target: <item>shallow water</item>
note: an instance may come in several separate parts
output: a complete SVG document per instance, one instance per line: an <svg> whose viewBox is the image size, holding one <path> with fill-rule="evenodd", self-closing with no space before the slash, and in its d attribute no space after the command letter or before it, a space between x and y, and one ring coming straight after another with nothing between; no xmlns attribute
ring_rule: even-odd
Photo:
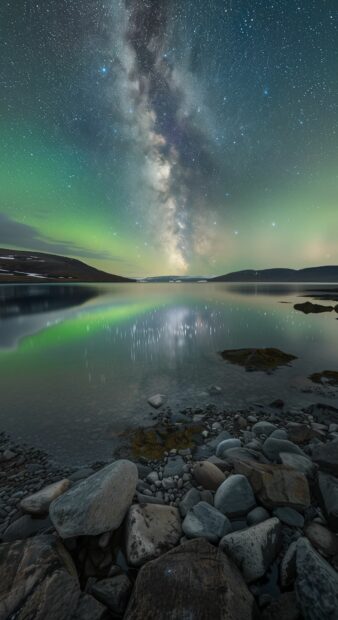
<svg viewBox="0 0 338 620"><path fill-rule="evenodd" d="M183 284L66 285L4 285L0 287L0 429L10 432L13 437L47 450L60 461L80 463L109 458L118 432L149 422L151 409L146 398L157 392L167 395L167 404L176 410L186 406L201 406L211 402L236 408L252 402L270 403L274 398L283 398L290 406L322 401L338 406L338 396L301 391L311 385L305 378L314 371L338 370L338 325L336 312L306 316L292 307L310 290L321 287L295 285ZM275 346L298 357L296 361L270 375L259 372L248 373L242 368L223 361L218 352L230 348ZM209 396L208 388L215 384L222 388L221 395Z"/></svg>

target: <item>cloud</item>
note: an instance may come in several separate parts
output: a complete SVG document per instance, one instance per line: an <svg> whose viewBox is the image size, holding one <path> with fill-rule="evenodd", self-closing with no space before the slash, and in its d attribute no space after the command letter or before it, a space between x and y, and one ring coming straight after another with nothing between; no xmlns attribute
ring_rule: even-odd
<svg viewBox="0 0 338 620"><path fill-rule="evenodd" d="M88 250L84 247L66 242L59 242L46 237L42 237L38 229L30 225L16 221L5 214L0 212L0 244L5 247L15 246L48 253L75 256L90 259L97 259L102 260L106 259L121 260L117 257L112 257L108 252Z"/></svg>

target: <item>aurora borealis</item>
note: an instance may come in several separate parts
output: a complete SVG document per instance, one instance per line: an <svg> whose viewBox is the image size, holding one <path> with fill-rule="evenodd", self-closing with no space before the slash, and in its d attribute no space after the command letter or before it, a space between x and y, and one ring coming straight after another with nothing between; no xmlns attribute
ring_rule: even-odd
<svg viewBox="0 0 338 620"><path fill-rule="evenodd" d="M24 0L0 4L1 49L0 62L0 246L57 253L74 257L111 272L129 276L161 275L167 273L213 275L244 268L301 267L338 263L338 139L337 135L338 89L337 0L122 0Z"/></svg>

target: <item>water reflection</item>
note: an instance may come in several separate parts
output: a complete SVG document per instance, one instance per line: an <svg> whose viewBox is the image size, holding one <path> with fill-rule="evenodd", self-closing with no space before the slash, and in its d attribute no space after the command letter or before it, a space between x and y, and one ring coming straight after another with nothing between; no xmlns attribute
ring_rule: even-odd
<svg viewBox="0 0 338 620"><path fill-rule="evenodd" d="M80 305L100 294L96 288L92 287L67 285L68 286L56 285L6 285L0 287L0 319L5 319L17 316L23 316L33 314L45 313Z"/></svg>

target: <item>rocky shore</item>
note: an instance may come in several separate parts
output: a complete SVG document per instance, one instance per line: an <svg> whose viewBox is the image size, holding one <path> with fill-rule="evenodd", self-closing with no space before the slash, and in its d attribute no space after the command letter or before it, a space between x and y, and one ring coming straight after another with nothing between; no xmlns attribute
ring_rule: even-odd
<svg viewBox="0 0 338 620"><path fill-rule="evenodd" d="M121 443L119 454L115 454L111 463L98 463L79 468L62 468L38 450L15 444L5 434L0 435L0 619L96 620L123 618L127 620L207 620L242 620L260 618L264 620L338 620L338 409L321 404L291 409L279 399L267 406L258 403L240 411L220 410L213 406L174 413L164 407L160 395L151 401L157 415L153 427L132 432Z"/></svg>

